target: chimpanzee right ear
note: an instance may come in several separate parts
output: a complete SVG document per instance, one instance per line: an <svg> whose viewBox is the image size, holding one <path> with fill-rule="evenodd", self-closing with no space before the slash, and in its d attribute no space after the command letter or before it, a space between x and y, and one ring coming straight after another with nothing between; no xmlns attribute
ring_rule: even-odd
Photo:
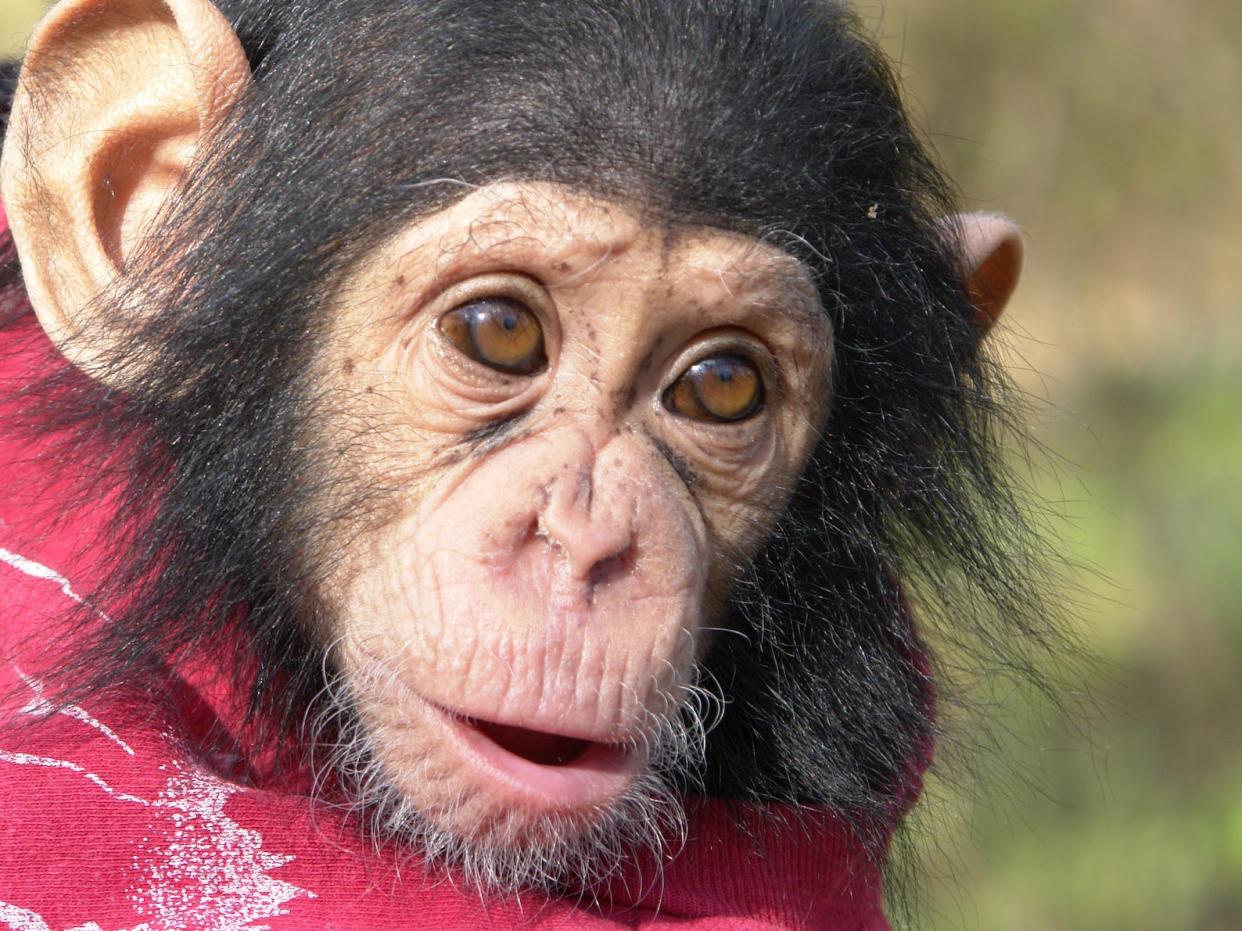
<svg viewBox="0 0 1242 931"><path fill-rule="evenodd" d="M12 109L0 169L0 185L29 298L44 330L73 363L90 372L106 327L88 317L94 300L124 269L129 255L178 186L198 148L248 88L252 77L243 48L226 19L209 0L61 0L38 26L28 47Z"/></svg>

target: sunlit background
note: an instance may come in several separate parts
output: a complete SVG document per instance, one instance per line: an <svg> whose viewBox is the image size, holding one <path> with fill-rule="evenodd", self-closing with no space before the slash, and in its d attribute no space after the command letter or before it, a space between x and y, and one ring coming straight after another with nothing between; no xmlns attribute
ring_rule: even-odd
<svg viewBox="0 0 1242 931"><path fill-rule="evenodd" d="M1064 459L1056 474L1042 473L1041 489L1066 517L1059 529L1068 557L1094 570L1078 574L1077 628L1105 665L1082 688L1098 708L1083 737L1084 724L1037 706L1004 752L1033 776L1031 788L1005 778L1003 797L973 810L974 829L946 839L954 872L931 889L932 915L920 928L1242 931L1242 315L1242 3L1230 0L893 0L881 5L860 0L860 8L899 64L913 109L961 187L969 209L1002 210L1018 218L1029 232L1029 277L1007 315L1006 340L1022 386L1044 402L1033 425L1036 438Z"/></svg>
<svg viewBox="0 0 1242 931"><path fill-rule="evenodd" d="M1103 662L1079 688L1093 709L1086 721L1042 705L1029 708L1017 735L1004 740L1000 754L1030 779L1003 778L993 798L939 789L943 811L927 851L919 928L1098 931L1242 931L1242 414L1242 3L1233 0L860 0L859 10L898 63L913 111L961 187L967 208L1006 211L1021 220L1029 235L1029 274L1000 334L1021 384L1038 400L1032 431L1062 462L1036 472L1041 489L1062 514L1060 551L1085 568L1074 580L1075 627ZM0 0L0 49L15 54L43 5L35 0Z"/></svg>

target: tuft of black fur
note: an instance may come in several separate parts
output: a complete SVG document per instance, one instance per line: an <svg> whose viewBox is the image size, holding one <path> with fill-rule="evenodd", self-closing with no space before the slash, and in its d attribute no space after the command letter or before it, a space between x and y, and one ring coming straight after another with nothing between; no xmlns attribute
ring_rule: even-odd
<svg viewBox="0 0 1242 931"><path fill-rule="evenodd" d="M655 222L704 225L742 233L784 248L810 268L837 337L832 409L827 428L776 532L737 586L728 624L705 662L730 702L708 744L707 793L740 799L828 805L852 821L880 855L938 735L937 708L952 697L952 678L931 659L910 618L908 592L960 650L1021 670L1053 642L1029 520L999 457L1009 421L1004 378L985 351L963 283L952 229L936 220L953 212L952 191L907 118L889 66L844 7L814 0L326 0L216 0L238 31L253 67L254 87L189 176L180 197L101 306L127 335L109 363L130 380L123 396L65 371L28 391L28 422L109 464L88 494L118 494L117 561L106 588L93 596L113 617L65 677L95 690L142 680L153 664L203 655L232 668L266 734L291 738L324 691L326 614L312 594L323 561L323 529L368 502L352 493L334 514L306 503L342 500L327 452L308 443L311 413L331 405L311 376L337 281L389 235L480 185L502 179L554 182L638 207ZM11 254L0 306L15 308L21 288Z"/></svg>

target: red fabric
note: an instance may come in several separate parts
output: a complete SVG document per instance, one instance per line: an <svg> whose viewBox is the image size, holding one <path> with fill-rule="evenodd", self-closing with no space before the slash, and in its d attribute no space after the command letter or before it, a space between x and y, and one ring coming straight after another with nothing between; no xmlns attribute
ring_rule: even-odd
<svg viewBox="0 0 1242 931"><path fill-rule="evenodd" d="M31 514L32 494L43 509L59 500L31 449L0 431L0 694L7 697L0 709L0 927L23 929L316 929L645 928L738 929L807 928L878 931L889 928L881 909L881 879L840 824L827 814L796 821L773 809L752 810L742 830L721 803L695 805L689 842L656 885L614 890L608 903L592 904L534 896L487 900L424 871L413 854L376 853L335 813L293 793L227 783L197 767L180 748L218 724L210 707L184 677L171 673L148 687L137 705L104 702L41 716L42 673L52 661L45 648L59 620L90 583L92 555L106 549L97 514L78 511L49 534ZM5 394L56 359L30 320L0 336L0 425Z"/></svg>

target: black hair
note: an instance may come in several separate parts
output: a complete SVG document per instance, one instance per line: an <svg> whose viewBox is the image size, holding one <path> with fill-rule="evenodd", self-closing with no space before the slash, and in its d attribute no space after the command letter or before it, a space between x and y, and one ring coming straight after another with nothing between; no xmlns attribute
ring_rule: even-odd
<svg viewBox="0 0 1242 931"><path fill-rule="evenodd" d="M94 689L141 679L150 665L201 653L233 667L255 718L288 735L323 689L322 608L313 597L315 539L326 518L304 504L332 497L304 440L307 412L318 403L311 373L335 282L392 233L480 185L503 179L553 182L635 206L656 219L732 230L783 247L810 268L836 336L832 408L826 429L778 527L736 589L728 622L742 636L719 636L705 664L730 699L721 724L709 737L705 791L730 798L832 806L880 849L911 798L938 731L937 710L953 697L952 678L920 639L908 604L913 596L958 650L1022 670L1051 642L1034 533L1000 455L1011 424L1004 377L990 358L965 288L952 214L954 193L907 117L890 66L843 6L818 0L329 0L217 0L249 55L255 83L193 170L160 227L104 301L129 330L109 362L129 380L118 394L63 370L27 393L41 430L82 438L110 464L105 474L119 499L117 568L95 600L113 617L72 669ZM6 307L21 283L10 273Z"/></svg>

